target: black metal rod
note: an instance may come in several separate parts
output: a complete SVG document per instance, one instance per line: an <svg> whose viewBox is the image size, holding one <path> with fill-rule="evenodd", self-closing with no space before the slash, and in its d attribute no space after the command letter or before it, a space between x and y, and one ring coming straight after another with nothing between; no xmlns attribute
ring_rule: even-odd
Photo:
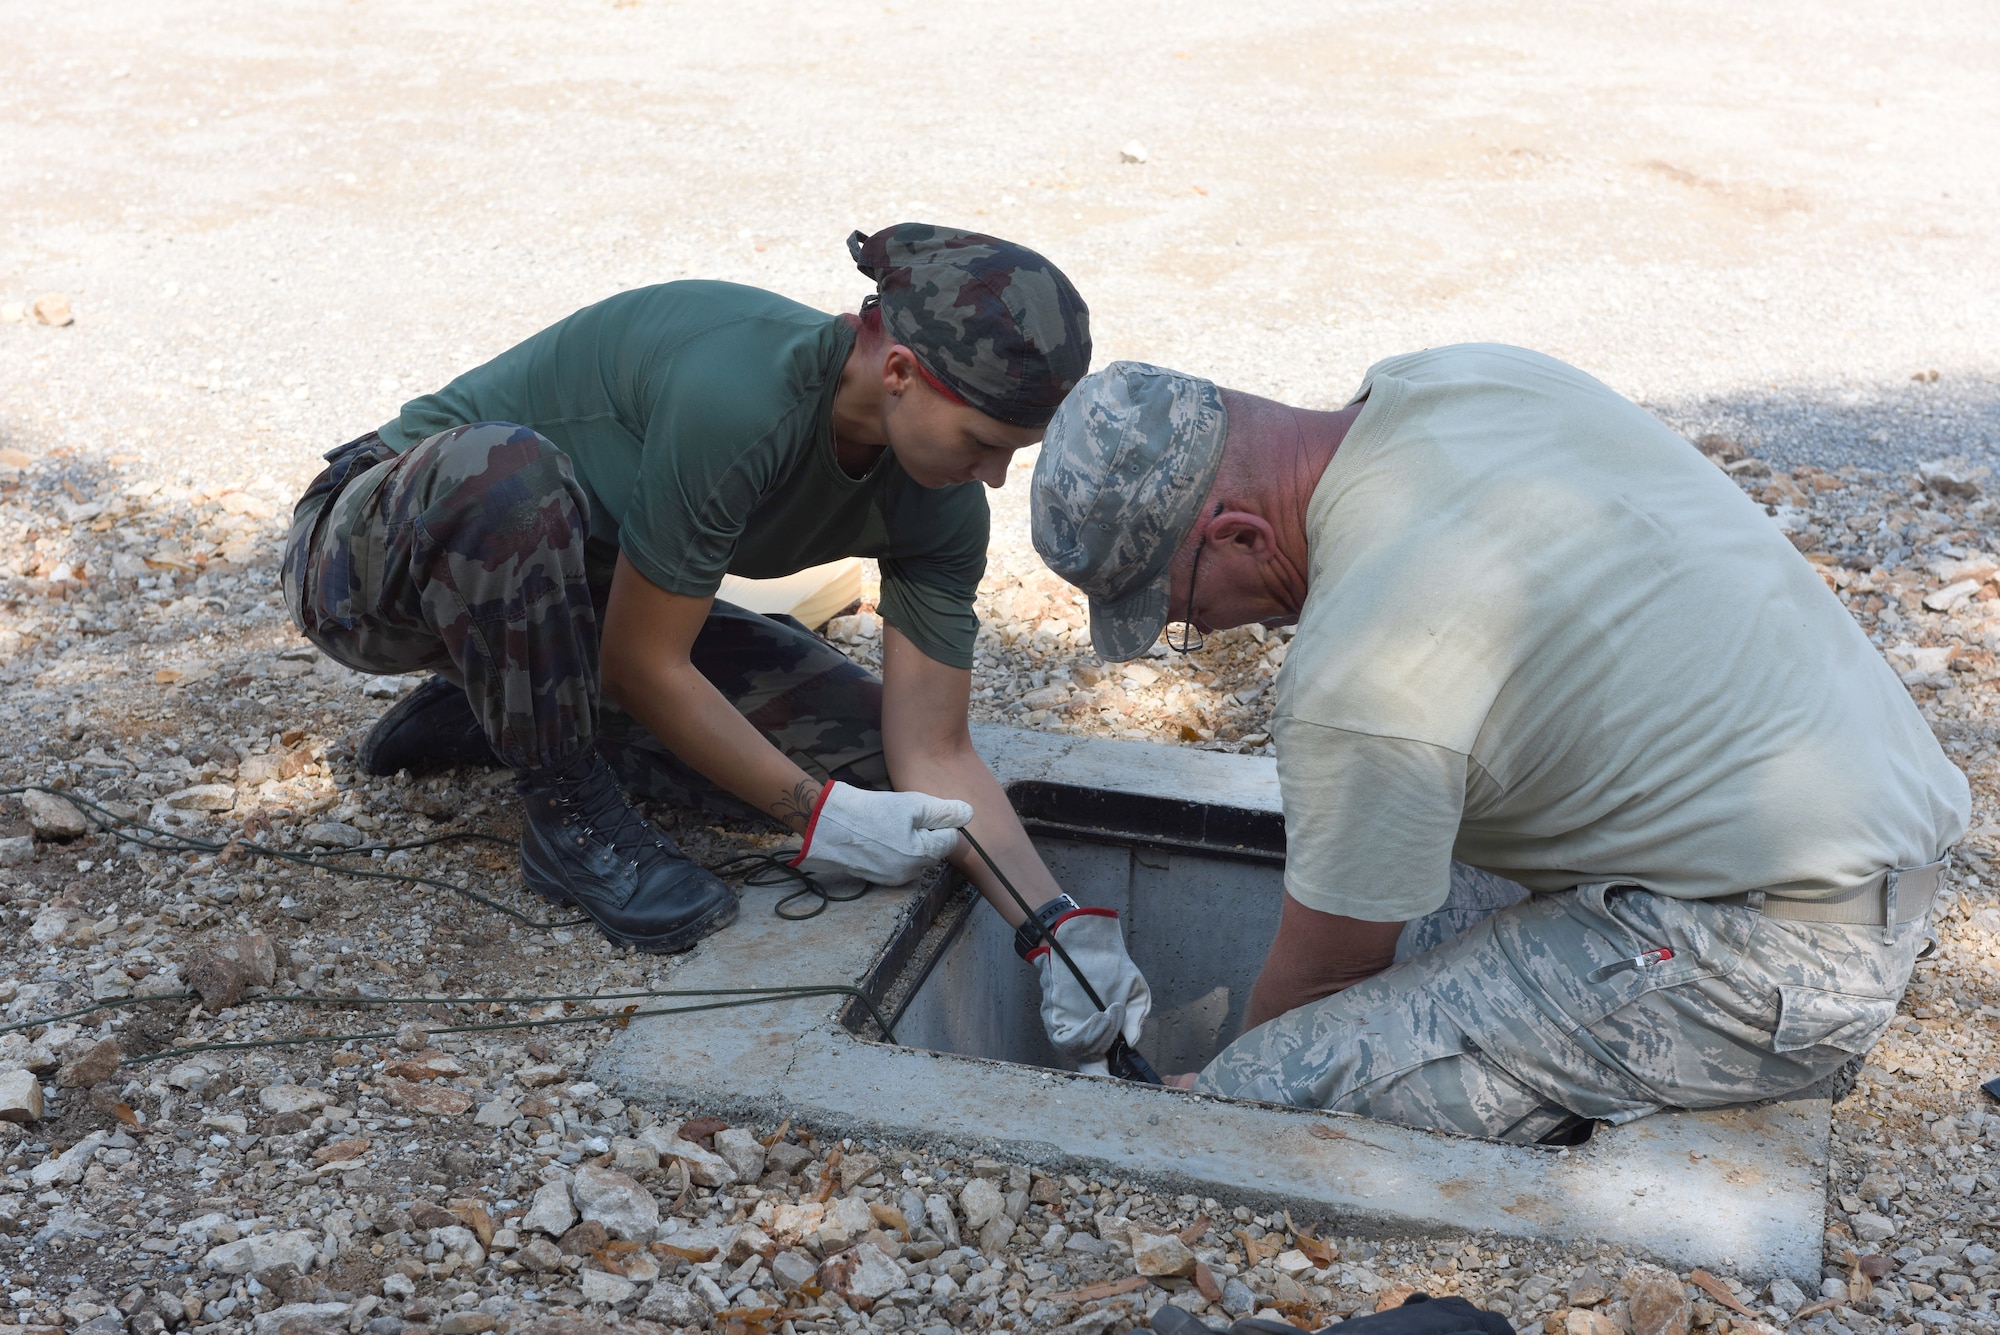
<svg viewBox="0 0 2000 1335"><path fill-rule="evenodd" d="M1155 1071L1120 1032L1115 1038L1106 1056L1107 1067L1120 1078L1155 1085L1163 1083ZM1037 922L1034 911L969 830L961 829L961 834L1018 906L1029 923ZM1079 983L1091 1004L1101 1013L1108 1009L1084 973L1051 931L1043 930L1039 934Z"/></svg>

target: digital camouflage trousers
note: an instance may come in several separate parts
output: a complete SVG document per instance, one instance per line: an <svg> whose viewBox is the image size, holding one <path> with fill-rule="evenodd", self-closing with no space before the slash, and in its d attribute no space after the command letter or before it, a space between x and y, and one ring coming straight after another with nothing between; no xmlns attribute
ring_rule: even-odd
<svg viewBox="0 0 2000 1335"><path fill-rule="evenodd" d="M337 449L296 506L281 575L287 604L299 629L328 656L358 671L380 674L435 672L461 685L499 760L518 771L562 767L596 745L634 794L738 815L749 810L681 762L637 722L601 698L598 654L601 621L616 555L605 543L589 543L590 507L565 455L537 432L507 423L478 423L439 433L398 456L372 433ZM885 788L880 681L795 621L717 603L691 649L692 664L769 740L816 779L836 778L863 787Z"/></svg>
<svg viewBox="0 0 2000 1335"><path fill-rule="evenodd" d="M1871 1046L1890 1023L1927 931L1924 920L1905 925L1884 945L1882 928L1773 920L1745 906L1679 900L1627 885L1593 885L1527 898L1511 882L1455 864L1452 902L1405 931L1422 949L1367 981L1279 1017L1238 1038L1203 1070L1194 1088L1205 1092L1352 1113L1413 1126L1518 1142L1537 1142L1579 1116L1621 1123L1667 1108L1707 1108L1791 1094L1834 1072ZM1592 980L1596 970L1664 946L1673 958L1646 968L1621 968Z"/></svg>

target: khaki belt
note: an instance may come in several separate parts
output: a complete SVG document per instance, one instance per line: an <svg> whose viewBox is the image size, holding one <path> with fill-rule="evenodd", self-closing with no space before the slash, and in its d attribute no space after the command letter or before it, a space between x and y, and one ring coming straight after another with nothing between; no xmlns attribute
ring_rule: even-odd
<svg viewBox="0 0 2000 1335"><path fill-rule="evenodd" d="M1747 906L1772 918L1796 921L1884 927L1884 944L1893 942L1895 928L1924 918L1930 911L1950 855L1926 865L1882 871L1856 887L1825 898L1809 900L1782 897L1757 891L1723 897L1710 902Z"/></svg>

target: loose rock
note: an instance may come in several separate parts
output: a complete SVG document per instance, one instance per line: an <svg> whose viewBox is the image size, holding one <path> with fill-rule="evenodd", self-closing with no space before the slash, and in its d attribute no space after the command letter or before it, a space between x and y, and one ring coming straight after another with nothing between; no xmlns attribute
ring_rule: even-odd
<svg viewBox="0 0 2000 1335"><path fill-rule="evenodd" d="M798 1251L786 1250L778 1253L770 1263L770 1269L775 1280L786 1290L797 1290L813 1280L818 1268L812 1258Z"/></svg>
<svg viewBox="0 0 2000 1335"><path fill-rule="evenodd" d="M1595 1267L1585 1266L1579 1271L1567 1290L1566 1295L1571 1307L1590 1307L1602 1303L1609 1297L1610 1289L1604 1277Z"/></svg>
<svg viewBox="0 0 2000 1335"><path fill-rule="evenodd" d="M0 1073L0 1121L19 1123L33 1122L42 1118L44 1105L41 1085L33 1073L23 1068Z"/></svg>
<svg viewBox="0 0 2000 1335"><path fill-rule="evenodd" d="M1587 1308L1572 1308L1566 1318L1564 1330L1566 1335L1624 1335L1616 1321L1607 1313L1598 1312Z"/></svg>
<svg viewBox="0 0 2000 1335"><path fill-rule="evenodd" d="M188 983L202 998L204 1007L213 1012L235 1005L251 986L267 987L275 980L276 962L275 949L269 938L260 934L249 934L238 938L221 948L197 958L187 969Z"/></svg>
<svg viewBox="0 0 2000 1335"><path fill-rule="evenodd" d="M633 1296L637 1291L637 1286L630 1280L599 1270L584 1270L579 1277L579 1288L586 1303L602 1305L615 1305Z"/></svg>
<svg viewBox="0 0 2000 1335"><path fill-rule="evenodd" d="M720 1155L688 1141L682 1140L660 1127L650 1127L641 1132L639 1140L655 1149L663 1163L670 1156L682 1160L694 1183L701 1186L720 1187L733 1185L739 1180L734 1168Z"/></svg>
<svg viewBox="0 0 2000 1335"><path fill-rule="evenodd" d="M967 1228L976 1232L1005 1210L1005 1200L1003 1194L990 1178L974 1177L960 1193L959 1204Z"/></svg>
<svg viewBox="0 0 2000 1335"><path fill-rule="evenodd" d="M515 1253L514 1258L531 1271L546 1272L559 1269L563 1263L563 1254L555 1243L544 1237L534 1238Z"/></svg>
<svg viewBox="0 0 2000 1335"><path fill-rule="evenodd" d="M712 1314L711 1309L686 1287L677 1283L656 1282L634 1314L640 1319L671 1326L685 1326L705 1323Z"/></svg>
<svg viewBox="0 0 2000 1335"><path fill-rule="evenodd" d="M213 812L230 811L236 805L237 793L232 786L221 784L203 784L182 789L166 795L162 800L166 805L174 809Z"/></svg>
<svg viewBox="0 0 2000 1335"><path fill-rule="evenodd" d="M567 1183L558 1181L547 1183L537 1190L526 1213L519 1222L523 1230L542 1233L552 1237L561 1237L576 1222L577 1216Z"/></svg>
<svg viewBox="0 0 2000 1335"><path fill-rule="evenodd" d="M850 1196L837 1199L827 1204L816 1234L816 1238L822 1251L829 1255L844 1249L860 1239L875 1223L874 1216L867 1203L856 1197Z"/></svg>
<svg viewBox="0 0 2000 1335"><path fill-rule="evenodd" d="M204 1267L214 1272L231 1275L243 1275L289 1263L303 1273L310 1269L317 1252L314 1235L304 1229L285 1232L255 1235L212 1248L203 1258Z"/></svg>
<svg viewBox="0 0 2000 1335"><path fill-rule="evenodd" d="M925 1215L931 1227L949 1249L962 1245L957 1221L949 1201L943 1194L932 1194L925 1197Z"/></svg>
<svg viewBox="0 0 2000 1335"><path fill-rule="evenodd" d="M471 1095L447 1086L390 1079L384 1082L385 1092L391 1101L405 1110L426 1115L457 1116L471 1108L473 1101Z"/></svg>
<svg viewBox="0 0 2000 1335"><path fill-rule="evenodd" d="M347 1303L299 1301L287 1303L269 1312L257 1314L252 1325L253 1335L344 1335L352 1307Z"/></svg>
<svg viewBox="0 0 2000 1335"><path fill-rule="evenodd" d="M1896 1232L1896 1225L1888 1218L1878 1213L1863 1211L1853 1215L1849 1222L1855 1237L1864 1242L1878 1242L1893 1237Z"/></svg>
<svg viewBox="0 0 2000 1335"><path fill-rule="evenodd" d="M477 1266L485 1260L486 1251L472 1230L460 1223L431 1229L432 1241L442 1246L448 1254L459 1256L466 1266Z"/></svg>
<svg viewBox="0 0 2000 1335"><path fill-rule="evenodd" d="M503 1128L521 1120L521 1115L516 1105L506 1099L496 1099L481 1105L474 1119L476 1124L497 1128Z"/></svg>
<svg viewBox="0 0 2000 1335"><path fill-rule="evenodd" d="M1648 1268L1636 1268L1622 1277L1621 1286L1627 1298L1632 1335L1688 1335L1692 1314L1684 1286L1676 1276Z"/></svg>
<svg viewBox="0 0 2000 1335"><path fill-rule="evenodd" d="M330 1101L323 1091L305 1088L297 1085L271 1085L258 1092L258 1103L265 1111L275 1114L284 1114L316 1110L325 1106Z"/></svg>
<svg viewBox="0 0 2000 1335"><path fill-rule="evenodd" d="M31 789L21 795L21 801L35 837L50 841L65 841L77 838L88 832L88 823L82 809L64 798L38 789Z"/></svg>
<svg viewBox="0 0 2000 1335"><path fill-rule="evenodd" d="M579 1223L564 1234L557 1244L558 1248L565 1256L588 1256L600 1250L612 1240L604 1224L594 1220L586 1220Z"/></svg>
<svg viewBox="0 0 2000 1335"><path fill-rule="evenodd" d="M744 1128L732 1127L718 1132L714 1139L715 1153L730 1165L739 1181L754 1182L763 1175L766 1155L764 1148L752 1132Z"/></svg>
<svg viewBox="0 0 2000 1335"><path fill-rule="evenodd" d="M31 1170L29 1177L31 1185L38 1189L60 1184L72 1184L82 1180L85 1169L108 1137L107 1133L99 1131L92 1133L59 1155L46 1159Z"/></svg>
<svg viewBox="0 0 2000 1335"><path fill-rule="evenodd" d="M740 1228L724 1253L725 1258L731 1265L741 1265L755 1255L768 1257L775 1254L775 1246L771 1238L762 1230L754 1225L746 1224Z"/></svg>
<svg viewBox="0 0 2000 1335"><path fill-rule="evenodd" d="M59 1088L87 1088L108 1080L117 1070L122 1054L117 1039L105 1039L79 1051L72 1048L72 1054L59 1069L56 1081Z"/></svg>
<svg viewBox="0 0 2000 1335"><path fill-rule="evenodd" d="M53 327L64 327L73 324L74 316L68 297L59 293L49 293L36 298L32 305L32 312L39 323Z"/></svg>
<svg viewBox="0 0 2000 1335"><path fill-rule="evenodd" d="M874 1302L905 1286L906 1278L900 1267L872 1243L864 1243L827 1260L821 1269L822 1284L828 1290Z"/></svg>
<svg viewBox="0 0 2000 1335"><path fill-rule="evenodd" d="M767 1172L776 1172L795 1176L812 1161L812 1154L803 1147L786 1141L780 1141L766 1149L765 1167Z"/></svg>
<svg viewBox="0 0 2000 1335"><path fill-rule="evenodd" d="M308 825L302 832L308 842L320 847L337 848L355 848L366 842L366 836L359 830L342 822L330 821Z"/></svg>
<svg viewBox="0 0 2000 1335"><path fill-rule="evenodd" d="M578 1170L571 1190L582 1219L599 1223L613 1236L626 1241L651 1241L659 1222L659 1204L648 1191L629 1176L612 1170L586 1166Z"/></svg>
<svg viewBox="0 0 2000 1335"><path fill-rule="evenodd" d="M850 1191L880 1171L880 1158L869 1152L858 1152L843 1158L840 1167L840 1187L843 1192Z"/></svg>
<svg viewBox="0 0 2000 1335"><path fill-rule="evenodd" d="M1138 1232L1133 1239L1133 1262L1137 1273L1153 1278L1168 1277L1185 1277L1194 1274L1197 1258L1177 1236Z"/></svg>

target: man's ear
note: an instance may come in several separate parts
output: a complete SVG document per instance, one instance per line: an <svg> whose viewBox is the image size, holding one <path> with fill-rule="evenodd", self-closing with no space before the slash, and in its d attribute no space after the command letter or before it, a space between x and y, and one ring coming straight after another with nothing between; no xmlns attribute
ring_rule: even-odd
<svg viewBox="0 0 2000 1335"><path fill-rule="evenodd" d="M1268 521L1259 515L1241 510L1226 510L1209 523L1208 540L1219 545L1234 547L1243 555L1259 560L1275 549L1275 533Z"/></svg>

